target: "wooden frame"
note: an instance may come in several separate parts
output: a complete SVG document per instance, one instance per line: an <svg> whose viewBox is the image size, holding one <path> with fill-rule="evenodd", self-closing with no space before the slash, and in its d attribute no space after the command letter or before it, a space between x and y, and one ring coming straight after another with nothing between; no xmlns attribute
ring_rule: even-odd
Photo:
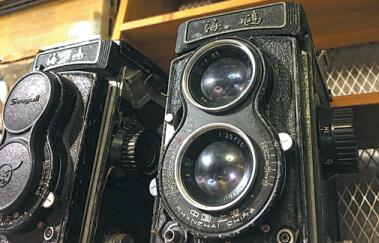
<svg viewBox="0 0 379 243"><path fill-rule="evenodd" d="M174 51L177 28L179 24L190 19L206 15L235 10L268 3L275 2L271 0L232 0L224 1L201 7L180 11L176 11L165 13L164 9L172 9L171 4L160 4L156 10L152 2L150 6L148 1L122 0L120 6L119 13L117 19L113 39L127 39L154 61L167 71L170 61L175 55ZM342 2L338 0L300 0L299 2L303 4L311 29L316 47L320 49L330 48L370 42L379 40L379 1L375 0L345 0ZM155 2L170 2L170 0L156 0ZM162 12L164 14L156 14Z"/></svg>
<svg viewBox="0 0 379 243"><path fill-rule="evenodd" d="M333 97L333 101L330 103L331 107L335 108L342 107L361 106L366 105L379 105L379 92L374 92L376 93L368 93L352 95L343 96L339 96Z"/></svg>

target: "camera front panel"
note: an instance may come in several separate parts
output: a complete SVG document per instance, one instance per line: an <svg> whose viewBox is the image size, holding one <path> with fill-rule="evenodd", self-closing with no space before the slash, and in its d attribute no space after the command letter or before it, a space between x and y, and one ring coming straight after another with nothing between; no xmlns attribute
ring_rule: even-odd
<svg viewBox="0 0 379 243"><path fill-rule="evenodd" d="M159 213L168 217L164 222L157 216L155 225L159 229L161 240L168 242L176 237L183 242L194 242L199 238L203 242L223 242L222 238L235 242L249 242L253 239L262 242L275 242L279 235L294 237L294 233L303 227L303 216L306 209L300 207L306 198L300 193L305 187L302 172L305 159L299 150L302 146L302 124L299 118L303 116L299 83L307 73L303 73L300 68L304 65L300 57L300 49L298 39L289 37L253 37L248 39L232 38L218 38L177 59L172 63L166 116L173 117L166 125L165 143L159 175L159 187L162 201ZM284 151L279 137L280 133L288 134L293 144L291 149ZM243 49L233 50L243 45ZM250 55L254 60L245 58Z"/></svg>
<svg viewBox="0 0 379 243"><path fill-rule="evenodd" d="M21 78L12 91L13 95L9 97L9 108L6 112L8 128L1 147L7 156L16 156L21 153L22 164L16 166L14 162L8 163L12 158L5 160L5 167L25 168L19 171L25 174L10 177L9 183L3 187L4 194L2 211L1 236L13 243L28 240L35 242L77 242L82 233L82 222L85 218L88 195L88 189L93 176L92 171L96 156L99 138L104 139L101 130L106 103L109 98L108 88L110 83L117 83L119 74L125 65L134 70L139 68L122 55L120 46L110 41L92 40L86 42L60 47L43 52L36 57L32 72ZM9 144L13 145L22 144L27 149L15 147L9 154ZM145 131L141 136L150 138L158 135ZM16 187L25 187L18 195L14 193ZM103 164L111 164L106 157ZM136 137L137 144L144 140Z"/></svg>
<svg viewBox="0 0 379 243"><path fill-rule="evenodd" d="M165 86L165 76L163 72L136 50L123 41L119 43L94 39L80 43L63 46L42 52L36 57L32 72L21 78L12 90L4 112L6 131L0 149L1 184L0 217L0 240L10 242L104 242L124 239L148 242L154 198L149 194L149 183L156 172L160 148L160 136L158 132L162 124ZM138 213L138 220L134 219Z"/></svg>
<svg viewBox="0 0 379 243"><path fill-rule="evenodd" d="M101 105L94 105L98 102L93 98L99 85L97 75L89 72L75 72L59 73L48 71L34 71L21 78L12 90L9 99L9 109L4 116L9 118L9 127L2 145L2 150L7 150L9 146L20 143L28 148L20 166L32 166L30 169L31 177L24 177L10 176L9 184L4 186L4 200L11 200L9 192L13 191L7 186L23 186L21 179L29 178L27 184L29 188L25 188L10 204L9 208L2 208L1 234L5 235L10 242L16 242L30 238L37 242L41 242L46 239L55 241L64 239L67 217L67 211L70 207L71 193L78 178L74 176L80 174L85 178L89 175L81 174L89 165L90 161L83 159L85 151L81 148L88 147L89 139L97 139L96 136L83 137L91 128L95 130L99 122L94 119L90 125L87 117L99 112ZM77 218L81 218L85 198L79 196L76 205L79 210L75 213ZM6 152L6 157L22 155L22 150L17 149ZM73 230L71 237L76 238L79 232ZM20 109L14 110L15 104ZM77 190L83 190L81 185ZM23 124L23 118L27 123ZM31 93L40 92L36 95Z"/></svg>

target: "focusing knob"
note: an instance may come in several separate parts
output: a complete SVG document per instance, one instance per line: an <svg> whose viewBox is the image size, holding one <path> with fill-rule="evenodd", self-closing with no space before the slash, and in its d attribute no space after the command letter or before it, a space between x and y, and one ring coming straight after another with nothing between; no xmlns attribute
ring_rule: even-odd
<svg viewBox="0 0 379 243"><path fill-rule="evenodd" d="M124 129L118 130L112 140L111 157L111 161L123 167L124 171L130 175L136 175L141 174L151 176L156 173L159 158L160 146L160 138L157 132L152 129L141 129L134 126Z"/></svg>
<svg viewBox="0 0 379 243"><path fill-rule="evenodd" d="M350 108L337 109L333 110L326 107L319 107L318 113L319 119L318 123L320 148L320 156L322 165L328 176L332 176L341 173L354 173L358 171L357 149L353 121L353 110Z"/></svg>

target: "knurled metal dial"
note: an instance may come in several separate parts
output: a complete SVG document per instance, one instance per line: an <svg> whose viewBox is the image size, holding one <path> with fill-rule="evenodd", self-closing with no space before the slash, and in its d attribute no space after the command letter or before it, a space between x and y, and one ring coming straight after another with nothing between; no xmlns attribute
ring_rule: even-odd
<svg viewBox="0 0 379 243"><path fill-rule="evenodd" d="M111 161L121 166L128 175L139 175L141 174L150 176L155 174L159 158L160 144L160 138L155 130L146 128L139 128L136 126L128 126L130 127L118 130L115 135L112 142Z"/></svg>
<svg viewBox="0 0 379 243"><path fill-rule="evenodd" d="M321 162L326 173L326 174L330 176L341 173L353 173L358 171L357 150L353 119L353 111L351 108L335 109L334 110L324 107L319 107L319 119L318 123L320 147L320 154Z"/></svg>

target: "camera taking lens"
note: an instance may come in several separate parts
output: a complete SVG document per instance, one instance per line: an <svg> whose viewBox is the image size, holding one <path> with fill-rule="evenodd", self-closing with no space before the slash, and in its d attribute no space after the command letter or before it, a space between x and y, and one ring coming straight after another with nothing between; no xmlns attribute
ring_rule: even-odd
<svg viewBox="0 0 379 243"><path fill-rule="evenodd" d="M204 148L195 163L194 174L197 185L207 194L213 196L224 196L234 190L240 183L244 174L246 161L241 151L234 144L227 142L214 142Z"/></svg>
<svg viewBox="0 0 379 243"><path fill-rule="evenodd" d="M254 178L256 164L255 151L248 137L236 128L225 124L213 124L206 127L203 127L196 131L184 142L178 157L176 181L184 188L180 188L187 201L197 207L210 211L220 210L231 206L241 199L249 188Z"/></svg>

